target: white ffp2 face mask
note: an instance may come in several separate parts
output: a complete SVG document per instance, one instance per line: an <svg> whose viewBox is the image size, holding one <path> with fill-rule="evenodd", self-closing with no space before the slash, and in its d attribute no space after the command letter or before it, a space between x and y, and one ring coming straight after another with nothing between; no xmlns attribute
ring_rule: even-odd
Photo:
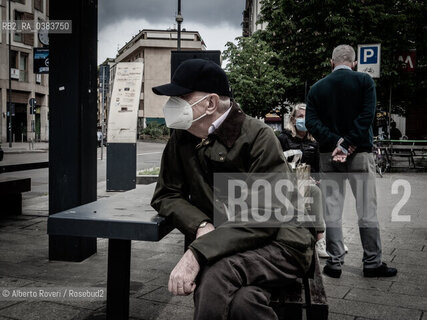
<svg viewBox="0 0 427 320"><path fill-rule="evenodd" d="M193 122L197 121L206 116L206 113L197 118L193 120L193 111L192 107L203 100L210 95L207 95L190 105L188 102L181 98L177 97L170 97L166 103L163 109L164 114L167 127L174 129L179 129L186 130L190 128Z"/></svg>

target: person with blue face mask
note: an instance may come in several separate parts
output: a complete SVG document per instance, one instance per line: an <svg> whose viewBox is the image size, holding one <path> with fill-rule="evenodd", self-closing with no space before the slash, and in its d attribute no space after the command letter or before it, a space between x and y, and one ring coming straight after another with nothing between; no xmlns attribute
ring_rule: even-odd
<svg viewBox="0 0 427 320"><path fill-rule="evenodd" d="M307 129L305 125L305 118L300 117L295 119L295 126L298 132L303 134L303 133L307 132Z"/></svg>
<svg viewBox="0 0 427 320"><path fill-rule="evenodd" d="M283 151L294 150L302 150L302 155L301 162L310 165L311 173L312 178L318 183L319 177L319 157L320 157L318 144L313 137L308 131L305 125L306 104L300 103L294 106L290 115L289 121L286 127L278 137L283 150ZM325 229L324 224L322 204L322 198L320 188L316 185L310 185L306 187L305 196L308 197L313 198L313 203L309 210L309 214L316 216L316 226L317 236L316 249L317 253L320 258L328 258L329 256L326 250L326 243L324 235ZM346 253L348 250L346 246L345 246Z"/></svg>
<svg viewBox="0 0 427 320"><path fill-rule="evenodd" d="M294 106L291 112L288 124L279 136L279 140L282 146L283 151L299 149L303 152L301 162L310 165L312 175L315 180L318 180L317 174L319 171L319 151L318 144L308 131L305 125L305 112L306 106L302 102Z"/></svg>

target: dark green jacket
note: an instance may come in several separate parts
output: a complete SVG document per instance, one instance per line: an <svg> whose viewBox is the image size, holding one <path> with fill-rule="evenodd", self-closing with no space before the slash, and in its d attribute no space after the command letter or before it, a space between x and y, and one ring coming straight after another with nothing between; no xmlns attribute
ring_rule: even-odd
<svg viewBox="0 0 427 320"><path fill-rule="evenodd" d="M223 210L222 204L214 200L213 187L213 174L218 172L243 173L274 173L275 176L290 179L288 165L284 158L280 145L272 129L260 121L245 115L237 105L233 105L229 114L222 124L204 141L183 130L175 130L167 144L163 154L159 177L151 205L161 215L170 219L173 225L193 240L201 222L213 220L214 209ZM311 260L315 241L311 231L295 222L290 222L278 227L230 226L225 224L218 227L213 231L193 241L189 248L206 263L210 264L223 257L259 247L276 240L290 251L304 271L308 270ZM295 200L296 190L286 198Z"/></svg>
<svg viewBox="0 0 427 320"><path fill-rule="evenodd" d="M319 143L320 152L330 152L334 150L340 137L344 138L343 147L347 148L351 145L357 146L356 152L372 152L373 142L373 133L372 126L375 114L376 106L376 97L375 84L373 80L368 74L345 69L338 69L314 84L307 95L306 124L307 129Z"/></svg>

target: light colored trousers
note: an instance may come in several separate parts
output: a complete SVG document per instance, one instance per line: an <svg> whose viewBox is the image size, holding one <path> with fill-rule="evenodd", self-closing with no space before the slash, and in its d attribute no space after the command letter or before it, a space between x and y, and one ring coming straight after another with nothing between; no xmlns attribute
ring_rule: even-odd
<svg viewBox="0 0 427 320"><path fill-rule="evenodd" d="M320 186L322 193L324 210L324 217L326 225L326 249L329 256L327 263L331 268L340 269L344 261L345 254L342 229L342 216L345 198L346 180L348 180L353 194L356 201L356 209L358 216L358 222L360 235L364 253L363 258L364 268L375 268L381 265L382 252L379 225L377 217L376 180L375 162L372 153L363 152L351 154L345 163L338 163L332 162L331 153L320 153L320 161L321 181Z"/></svg>

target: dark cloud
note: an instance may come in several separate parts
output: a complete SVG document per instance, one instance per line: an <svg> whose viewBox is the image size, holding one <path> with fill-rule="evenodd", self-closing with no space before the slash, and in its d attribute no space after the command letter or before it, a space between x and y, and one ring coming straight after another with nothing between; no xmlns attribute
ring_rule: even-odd
<svg viewBox="0 0 427 320"><path fill-rule="evenodd" d="M135 19L142 18L151 23L166 23L172 27L175 22L175 15L177 11L177 0L98 0L99 24L99 31L109 25L120 21L124 19ZM242 20L242 11L244 10L245 0L182 0L182 14L184 18L183 28L186 22L193 24L200 23L209 26L213 26L223 23L227 23L231 26L235 27L239 27Z"/></svg>

